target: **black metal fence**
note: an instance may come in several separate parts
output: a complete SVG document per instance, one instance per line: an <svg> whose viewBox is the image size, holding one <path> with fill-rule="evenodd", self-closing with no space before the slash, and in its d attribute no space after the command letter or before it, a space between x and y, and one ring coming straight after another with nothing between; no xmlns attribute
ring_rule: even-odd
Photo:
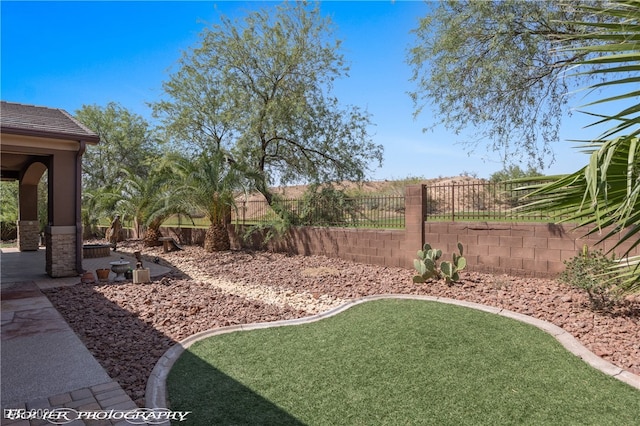
<svg viewBox="0 0 640 426"><path fill-rule="evenodd" d="M529 209L517 209L535 200L532 196L524 197L532 193L531 189L521 189L537 182L520 183L476 181L475 182L451 183L440 185L427 185L423 186L426 215L426 220L433 221L441 220L454 221L539 221L554 221L549 214Z"/></svg>
<svg viewBox="0 0 640 426"><path fill-rule="evenodd" d="M323 200L312 201L299 199L290 199L280 200L272 207L264 200L246 200L236 201L237 210L232 214L232 220L236 223L245 225L250 224L259 225L272 223L285 214L292 224L304 226L333 226L367 228L405 228L405 196L363 196L350 198L346 197L334 202L327 202Z"/></svg>
<svg viewBox="0 0 640 426"><path fill-rule="evenodd" d="M338 199L318 199L314 200L294 199L279 200L273 207L264 200L236 200L236 209L232 215L233 223L245 225L262 225L271 224L286 216L291 224L302 226L329 226L396 229L405 227L405 196L378 195L374 196L342 197ZM427 221L514 221L553 222L558 218L545 212L518 208L535 200L529 194L532 190L521 189L538 182L520 183L474 181L468 182L431 185L423 185L423 198Z"/></svg>

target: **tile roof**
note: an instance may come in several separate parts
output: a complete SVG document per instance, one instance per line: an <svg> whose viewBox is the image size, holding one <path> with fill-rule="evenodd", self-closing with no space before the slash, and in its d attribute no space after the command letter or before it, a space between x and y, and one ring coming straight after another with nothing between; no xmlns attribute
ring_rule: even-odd
<svg viewBox="0 0 640 426"><path fill-rule="evenodd" d="M4 133L72 140L83 140L90 143L99 143L99 136L81 123L64 110L24 104L0 101L0 131Z"/></svg>

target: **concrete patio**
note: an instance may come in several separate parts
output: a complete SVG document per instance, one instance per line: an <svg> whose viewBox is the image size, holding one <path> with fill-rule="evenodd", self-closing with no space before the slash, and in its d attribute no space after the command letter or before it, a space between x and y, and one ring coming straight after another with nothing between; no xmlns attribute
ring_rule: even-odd
<svg viewBox="0 0 640 426"><path fill-rule="evenodd" d="M75 285L80 283L80 277L50 278L45 273L45 253L43 249L31 252L21 252L12 248L2 248L0 256L1 317L1 401L4 418L5 409L23 409L32 410L52 408L70 408L76 410L102 410L107 409L124 410L135 409L136 405L95 359L41 290L54 287ZM109 257L86 259L82 264L88 272L100 268L108 268L110 262L123 258L135 266L135 259L125 254L111 252ZM3 418L1 424L28 425L42 424L42 420L31 421ZM146 264L153 278L168 272L169 268L154 264ZM86 424L78 419L73 425ZM114 278L116 274L110 273L110 280Z"/></svg>

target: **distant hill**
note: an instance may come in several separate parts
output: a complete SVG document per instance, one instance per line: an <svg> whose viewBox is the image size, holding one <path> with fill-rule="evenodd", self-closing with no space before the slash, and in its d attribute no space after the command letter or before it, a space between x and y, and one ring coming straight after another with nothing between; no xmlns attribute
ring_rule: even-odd
<svg viewBox="0 0 640 426"><path fill-rule="evenodd" d="M468 176L442 177L441 178L425 179L414 178L402 180L393 180L371 181L357 183L345 181L335 185L336 188L343 190L349 195L353 196L380 195L395 195L400 196L404 195L404 190L407 185L425 184L430 185L440 185L444 186L452 184L466 184L487 182L487 180L475 178ZM294 186L276 187L272 188L273 192L287 199L300 199L307 189L309 185L292 185ZM255 201L264 199L261 194L256 193L251 195L246 199L249 201Z"/></svg>

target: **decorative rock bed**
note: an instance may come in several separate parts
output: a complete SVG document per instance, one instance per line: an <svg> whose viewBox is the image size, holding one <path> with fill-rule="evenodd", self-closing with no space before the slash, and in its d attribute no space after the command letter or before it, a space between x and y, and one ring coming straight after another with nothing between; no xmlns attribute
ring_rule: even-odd
<svg viewBox="0 0 640 426"><path fill-rule="evenodd" d="M93 258L110 257L110 252L111 246L108 244L87 244L83 246L83 258L87 259L89 258Z"/></svg>
<svg viewBox="0 0 640 426"><path fill-rule="evenodd" d="M551 280L465 272L460 282L450 286L443 282L435 281L422 285L412 283L413 270L362 264L320 256L293 256L281 253L232 251L207 253L200 247L184 246L182 251L163 252L163 248L145 248L145 255L174 268L173 272L149 284L81 285L45 290L46 295L107 371L140 407L144 406L145 388L153 367L166 350L188 336L216 327L298 318L326 310L344 301L377 294L414 294L449 298L477 303L521 313L550 322L570 333L595 354L634 374L640 374L640 295L633 296L607 313L591 311L586 293ZM126 241L119 244L120 253L132 253L143 248L140 241ZM113 327L115 317L119 326Z"/></svg>

